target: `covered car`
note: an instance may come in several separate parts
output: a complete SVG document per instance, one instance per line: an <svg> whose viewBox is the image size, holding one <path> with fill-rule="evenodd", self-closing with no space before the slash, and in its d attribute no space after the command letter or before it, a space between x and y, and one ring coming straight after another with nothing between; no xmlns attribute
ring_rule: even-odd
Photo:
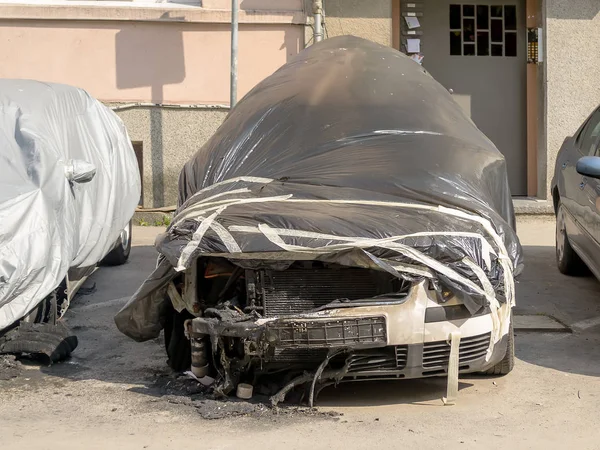
<svg viewBox="0 0 600 450"><path fill-rule="evenodd" d="M65 336L56 329L56 321L65 313L75 289L101 261L110 264L121 264L126 261L130 250L131 220L140 198L141 186L137 160L124 125L115 113L81 89L64 85L25 80L1 79L0 84L0 352L42 352L54 358L56 352L68 353L72 344L56 349ZM48 324L42 331L33 324Z"/></svg>
<svg viewBox="0 0 600 450"><path fill-rule="evenodd" d="M120 331L139 341L157 337L163 327L171 367L182 370L191 362L194 374L216 376L216 392L231 393L239 382L260 385L262 379L274 377L282 390L272 401L278 402L292 386L312 381L311 385L350 380L413 378L463 372L508 373L513 362L511 310L515 302L514 277L523 269L504 157L464 113L449 93L416 63L396 50L346 35L326 40L307 49L259 84L237 104L218 131L183 168L179 179L180 203L171 225L155 242L160 255L157 268L115 318Z"/></svg>

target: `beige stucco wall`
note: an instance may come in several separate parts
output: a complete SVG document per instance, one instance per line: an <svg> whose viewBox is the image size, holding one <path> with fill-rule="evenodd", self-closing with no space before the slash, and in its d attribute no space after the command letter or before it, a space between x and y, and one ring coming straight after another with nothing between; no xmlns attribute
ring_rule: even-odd
<svg viewBox="0 0 600 450"><path fill-rule="evenodd" d="M600 103L600 0L545 0L546 36L546 107L547 111L546 126L547 141L546 146L547 155L542 154L541 163L547 162L547 166L539 174L546 179L540 179L540 183L545 186L547 196L554 169L556 155L566 137L576 131L583 121Z"/></svg>
<svg viewBox="0 0 600 450"><path fill-rule="evenodd" d="M365 38L387 46L392 45L392 0L324 0L326 33L330 37L344 35L353 35Z"/></svg>
<svg viewBox="0 0 600 450"><path fill-rule="evenodd" d="M227 24L196 23L84 21L0 20L0 42L4 42L0 56L0 78L32 78L45 81L65 83L84 88L102 101L151 101L156 103L219 104L229 103L230 29ZM238 98L296 54L303 45L303 26L290 24L241 24L239 39L239 85Z"/></svg>
<svg viewBox="0 0 600 450"><path fill-rule="evenodd" d="M143 206L147 208L169 206L176 205L178 190L178 178L180 170L188 159L213 135L228 113L228 109L181 109L150 107L144 107L116 111L127 127L131 140L143 142Z"/></svg>

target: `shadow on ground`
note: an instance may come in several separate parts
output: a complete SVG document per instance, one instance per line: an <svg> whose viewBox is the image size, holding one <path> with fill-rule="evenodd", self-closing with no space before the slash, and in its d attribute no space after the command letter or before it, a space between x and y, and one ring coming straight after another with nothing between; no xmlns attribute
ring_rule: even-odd
<svg viewBox="0 0 600 450"><path fill-rule="evenodd" d="M70 359L62 363L41 369L47 374L76 380L91 379L114 383L145 384L153 381L157 376L169 373L163 344L160 338L141 343L133 341L118 330L114 322L114 316L125 304L156 266L157 253L153 246L137 246L132 248L129 263L118 267L102 267L85 283L84 288L95 287L90 294L76 296L65 318L68 325L78 337L79 345Z"/></svg>
<svg viewBox="0 0 600 450"><path fill-rule="evenodd" d="M563 372L593 376L600 376L600 321L586 328L579 328L578 325L600 317L600 283L588 273L580 277L570 277L560 274L556 266L555 257L555 250L553 246L524 246L525 270L517 284L517 303L516 312L526 314L545 314L555 317L565 324L574 328L574 333L540 333L518 332L515 339L517 358L529 363Z"/></svg>
<svg viewBox="0 0 600 450"><path fill-rule="evenodd" d="M157 397L173 395L165 386L175 380L167 365L163 342L161 338L139 344L121 334L114 324L113 317L156 265L156 252L153 246L133 247L130 263L122 267L102 268L88 282L87 287L95 283L95 292L76 298L67 316L69 325L77 332L80 344L70 360L41 370L45 374L72 380L99 380L104 382L130 384L132 392ZM570 325L587 319L600 316L600 285L593 277L569 278L559 274L554 264L554 248L546 246L525 246L526 268L517 286L518 311L529 314L549 314ZM517 358L527 363L567 373L600 376L600 326L572 334L558 333L547 334L518 332L516 338ZM421 380L402 380L398 382L374 382L344 383L336 387L326 387L317 398L318 406L369 406L399 404L437 404L445 394L446 378L429 378ZM459 388L470 389L477 378L464 377ZM194 395L181 388L182 395Z"/></svg>
<svg viewBox="0 0 600 450"><path fill-rule="evenodd" d="M436 406L442 406L442 397L446 397L447 379L438 377L421 379L390 381L376 381L345 383L335 386L326 387L320 393L317 399L318 406L325 407L346 407L379 406L405 404ZM459 382L459 391L474 386L467 379Z"/></svg>

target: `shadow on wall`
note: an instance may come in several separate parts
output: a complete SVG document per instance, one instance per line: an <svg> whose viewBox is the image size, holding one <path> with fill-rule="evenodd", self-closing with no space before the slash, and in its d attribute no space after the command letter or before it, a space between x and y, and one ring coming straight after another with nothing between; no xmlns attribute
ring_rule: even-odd
<svg viewBox="0 0 600 450"><path fill-rule="evenodd" d="M600 1L596 0L545 0L547 4L547 17L550 19L585 20L593 20L600 12Z"/></svg>
<svg viewBox="0 0 600 450"><path fill-rule="evenodd" d="M164 85L183 83L186 78L186 65L181 24L161 23L161 34L140 33L138 27L129 27L121 29L116 35L115 43L116 51L116 84L118 89L128 89L146 87L151 87L151 102L157 104L164 103ZM150 109L150 163L152 174L152 207L164 207L168 201L165 196L165 184L170 181L164 176L170 162L164 160L165 154L163 147L166 138L163 131L163 110L157 107ZM280 49L286 51L286 62L291 59L301 50L301 36L289 30L285 34ZM241 25L240 30L259 33L264 27ZM169 17L166 12L162 19L178 20L178 17ZM240 44L244 38L244 34L240 34ZM245 73L253 72L242 67ZM229 78L229 71L222 76ZM252 62L260 65L260 60ZM228 47L222 50L229 53ZM163 51L152 51L159 48Z"/></svg>
<svg viewBox="0 0 600 450"><path fill-rule="evenodd" d="M301 41L301 37L296 34L286 30L284 37L284 41L281 46L280 51L285 49L286 55L286 62L290 62L298 53L304 49Z"/></svg>
<svg viewBox="0 0 600 450"><path fill-rule="evenodd" d="M155 35L144 33L138 33L136 28L128 28L120 30L116 35L115 43L116 49L116 83L118 89L127 89L145 87L151 87L151 103L161 104L164 100L164 85L184 82L186 74L182 32L181 28L165 24L163 32ZM165 200L164 177L163 126L163 114L161 108L151 108L150 114L152 185L154 206L164 206ZM153 52L154 48L168 48L170 52Z"/></svg>

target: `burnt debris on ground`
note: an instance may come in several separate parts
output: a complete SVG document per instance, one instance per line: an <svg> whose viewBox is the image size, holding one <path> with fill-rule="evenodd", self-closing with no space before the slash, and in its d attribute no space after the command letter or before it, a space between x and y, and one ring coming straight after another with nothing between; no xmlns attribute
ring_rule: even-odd
<svg viewBox="0 0 600 450"><path fill-rule="evenodd" d="M0 355L0 381L6 381L17 377L22 373L23 367L20 361L13 355Z"/></svg>
<svg viewBox="0 0 600 450"><path fill-rule="evenodd" d="M259 393L249 400L243 400L232 397L219 396L214 393L212 387L203 386L200 382L184 374L172 374L168 375L159 375L155 380L144 392L153 395L159 399L168 403L193 407L203 419L212 420L244 416L256 418L299 417L306 416L337 420L342 414L330 411L321 411L317 409L298 405L302 398L300 397L292 398L293 402L280 404L276 407L271 406L269 395Z"/></svg>
<svg viewBox="0 0 600 450"><path fill-rule="evenodd" d="M78 340L64 323L60 322L56 324L46 323L31 323L23 322L1 336L0 337L0 354L32 355L43 363L49 365L67 358L75 349L78 345Z"/></svg>

